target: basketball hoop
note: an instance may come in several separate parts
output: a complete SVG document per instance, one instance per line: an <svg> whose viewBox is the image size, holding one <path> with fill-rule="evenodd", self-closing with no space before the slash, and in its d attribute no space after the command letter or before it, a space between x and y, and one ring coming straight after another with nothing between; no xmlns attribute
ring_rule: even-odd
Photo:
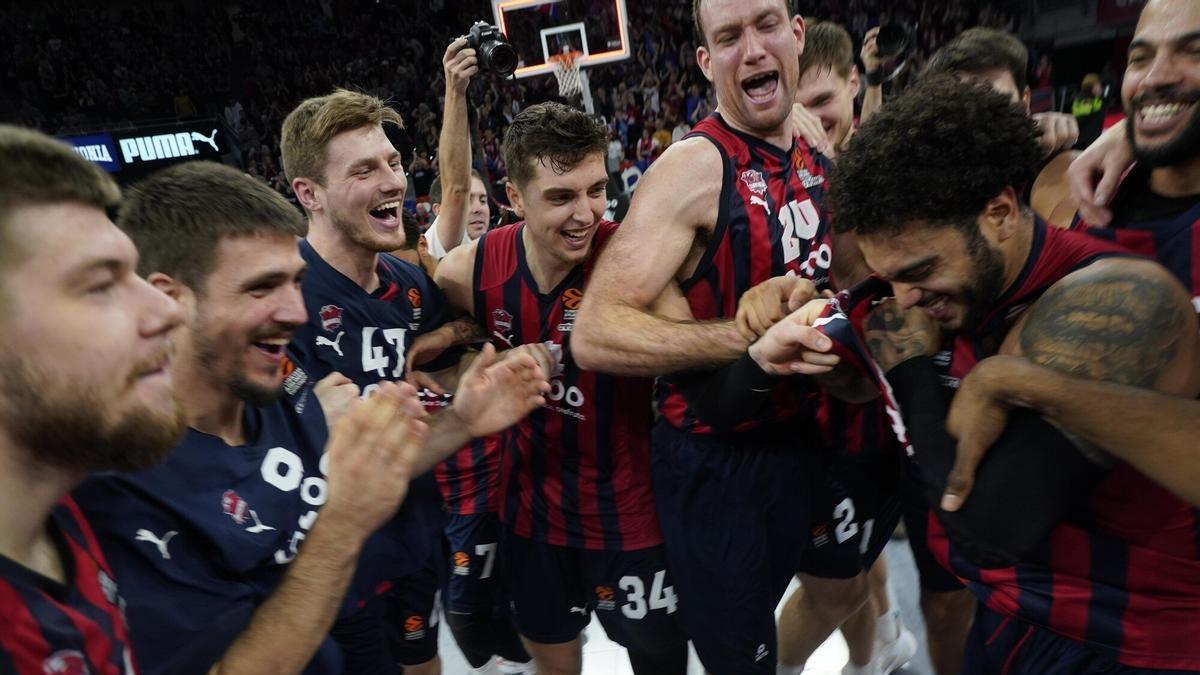
<svg viewBox="0 0 1200 675"><path fill-rule="evenodd" d="M575 50L570 50L560 54L554 54L550 58L553 71L558 83L559 95L564 98L568 99L580 96L582 92L582 87L579 57L583 53Z"/></svg>

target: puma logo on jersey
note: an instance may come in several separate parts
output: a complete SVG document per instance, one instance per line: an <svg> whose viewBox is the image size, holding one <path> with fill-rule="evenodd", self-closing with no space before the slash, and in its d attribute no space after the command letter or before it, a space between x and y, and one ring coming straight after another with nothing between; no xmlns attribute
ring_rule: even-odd
<svg viewBox="0 0 1200 675"><path fill-rule="evenodd" d="M172 559L168 550L167 545L172 538L177 535L177 531L168 531L160 538L152 532L146 529L137 529L135 540L148 542L155 545L163 559Z"/></svg>
<svg viewBox="0 0 1200 675"><path fill-rule="evenodd" d="M345 357L339 343L344 334L344 331L339 331L336 336L335 339L331 340L323 336L316 336L316 346L328 346L333 348L340 357Z"/></svg>
<svg viewBox="0 0 1200 675"><path fill-rule="evenodd" d="M257 515L255 510L251 509L249 512L250 517L254 520L254 525L246 528L246 531L250 533L258 533L275 530L276 528L269 526L263 524Z"/></svg>
<svg viewBox="0 0 1200 675"><path fill-rule="evenodd" d="M587 611L585 607L572 606L569 611L571 613L579 613L586 618L587 615Z"/></svg>
<svg viewBox="0 0 1200 675"><path fill-rule="evenodd" d="M511 336L507 336L503 334L498 331L493 331L492 335L502 341L510 348L514 347L513 343L513 339Z"/></svg>
<svg viewBox="0 0 1200 675"><path fill-rule="evenodd" d="M210 135L206 137L198 132L191 132L191 139L196 142L203 142L211 146L214 151L219 152L219 149L215 141L215 137L218 133L218 129L213 129Z"/></svg>
<svg viewBox="0 0 1200 675"><path fill-rule="evenodd" d="M762 198L755 196L751 196L750 201L751 205L758 205L763 207L767 215L770 216L771 214L771 210L767 202Z"/></svg>

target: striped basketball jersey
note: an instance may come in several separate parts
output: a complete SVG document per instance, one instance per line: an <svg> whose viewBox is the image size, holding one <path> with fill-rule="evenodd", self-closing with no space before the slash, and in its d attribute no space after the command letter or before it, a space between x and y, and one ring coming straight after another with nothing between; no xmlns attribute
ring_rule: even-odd
<svg viewBox="0 0 1200 675"><path fill-rule="evenodd" d="M1194 510L1119 460L1080 510L1056 527L1043 544L1014 567L981 570L955 549L934 516L930 519L929 540L931 552L969 585L975 594L994 611L1051 630L1134 667L1200 670L1200 643L1193 638L1200 629L1200 532ZM1101 240L1076 233L1059 231L1039 223L1029 260L1016 284L986 315L978 332L956 338L952 353L941 355L944 385L955 389L977 361L994 353L1011 323L1049 287L1072 271L1121 250Z"/></svg>
<svg viewBox="0 0 1200 675"><path fill-rule="evenodd" d="M813 152L797 137L788 151L732 128L717 112L697 124L689 136L707 139L719 150L724 164L718 216L705 251L694 273L680 284L695 320L733 319L741 295L769 278L790 274L809 278L821 289L829 287L833 254L830 219L825 203L826 175L832 165L824 156ZM786 420L805 409L805 393L795 387L800 378L783 378L773 391L771 404L755 417L735 428L741 431ZM658 381L656 395L660 412L672 426L695 433L712 433L712 429L699 420L669 376Z"/></svg>
<svg viewBox="0 0 1200 675"><path fill-rule="evenodd" d="M135 673L127 628L123 616L124 601L119 597L112 573L88 524L70 497L64 497L51 514L48 528L63 565L65 583L50 579L0 554L0 672L36 675L59 673L73 674L118 675ZM132 579L127 583L136 584L138 580Z"/></svg>
<svg viewBox="0 0 1200 675"><path fill-rule="evenodd" d="M502 434L475 439L436 467L435 473L446 511L455 515L472 515L498 512L500 505L500 463L503 438Z"/></svg>
<svg viewBox="0 0 1200 675"><path fill-rule="evenodd" d="M478 240L475 262L474 314L498 349L544 342L557 360L546 407L535 411L507 432L503 455L501 520L516 534L549 544L595 550L635 550L657 545L661 541L650 484L649 437L651 414L651 381L581 370L573 361L570 338L590 264L618 226L605 220L598 225L588 261L575 267L556 288L542 294L527 263L522 222L492 231Z"/></svg>

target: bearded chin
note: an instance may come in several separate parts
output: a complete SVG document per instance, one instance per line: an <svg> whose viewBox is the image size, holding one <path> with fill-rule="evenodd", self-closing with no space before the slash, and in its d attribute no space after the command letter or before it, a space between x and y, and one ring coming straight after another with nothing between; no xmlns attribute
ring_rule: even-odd
<svg viewBox="0 0 1200 675"><path fill-rule="evenodd" d="M1172 166L1194 158L1200 153L1200 107L1191 114L1183 129L1173 138L1158 146L1149 146L1139 145L1135 137L1135 117L1129 117L1130 121L1126 126L1126 135L1133 150L1136 161L1142 166L1148 168L1155 168Z"/></svg>
<svg viewBox="0 0 1200 675"><path fill-rule="evenodd" d="M50 377L34 372L25 364L8 362L0 365L0 422L12 441L28 450L32 462L72 473L84 474L104 470L130 471L148 468L160 463L179 442L186 428L186 416L182 405L175 399L169 410L161 411L141 405L121 413L111 410L112 403L94 389L72 382L52 382Z"/></svg>

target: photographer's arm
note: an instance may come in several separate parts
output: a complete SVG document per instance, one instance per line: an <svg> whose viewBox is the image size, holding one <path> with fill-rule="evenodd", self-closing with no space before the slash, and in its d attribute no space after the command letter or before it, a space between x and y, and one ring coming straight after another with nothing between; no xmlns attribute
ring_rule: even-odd
<svg viewBox="0 0 1200 675"><path fill-rule="evenodd" d="M467 88L471 79L478 71L476 51L467 46L467 38L461 37L450 44L445 53L443 61L446 84L446 91L442 126L439 139L439 170L442 186L442 200L435 233L441 250L449 252L461 243L466 226L470 183L470 138L469 134Z"/></svg>

